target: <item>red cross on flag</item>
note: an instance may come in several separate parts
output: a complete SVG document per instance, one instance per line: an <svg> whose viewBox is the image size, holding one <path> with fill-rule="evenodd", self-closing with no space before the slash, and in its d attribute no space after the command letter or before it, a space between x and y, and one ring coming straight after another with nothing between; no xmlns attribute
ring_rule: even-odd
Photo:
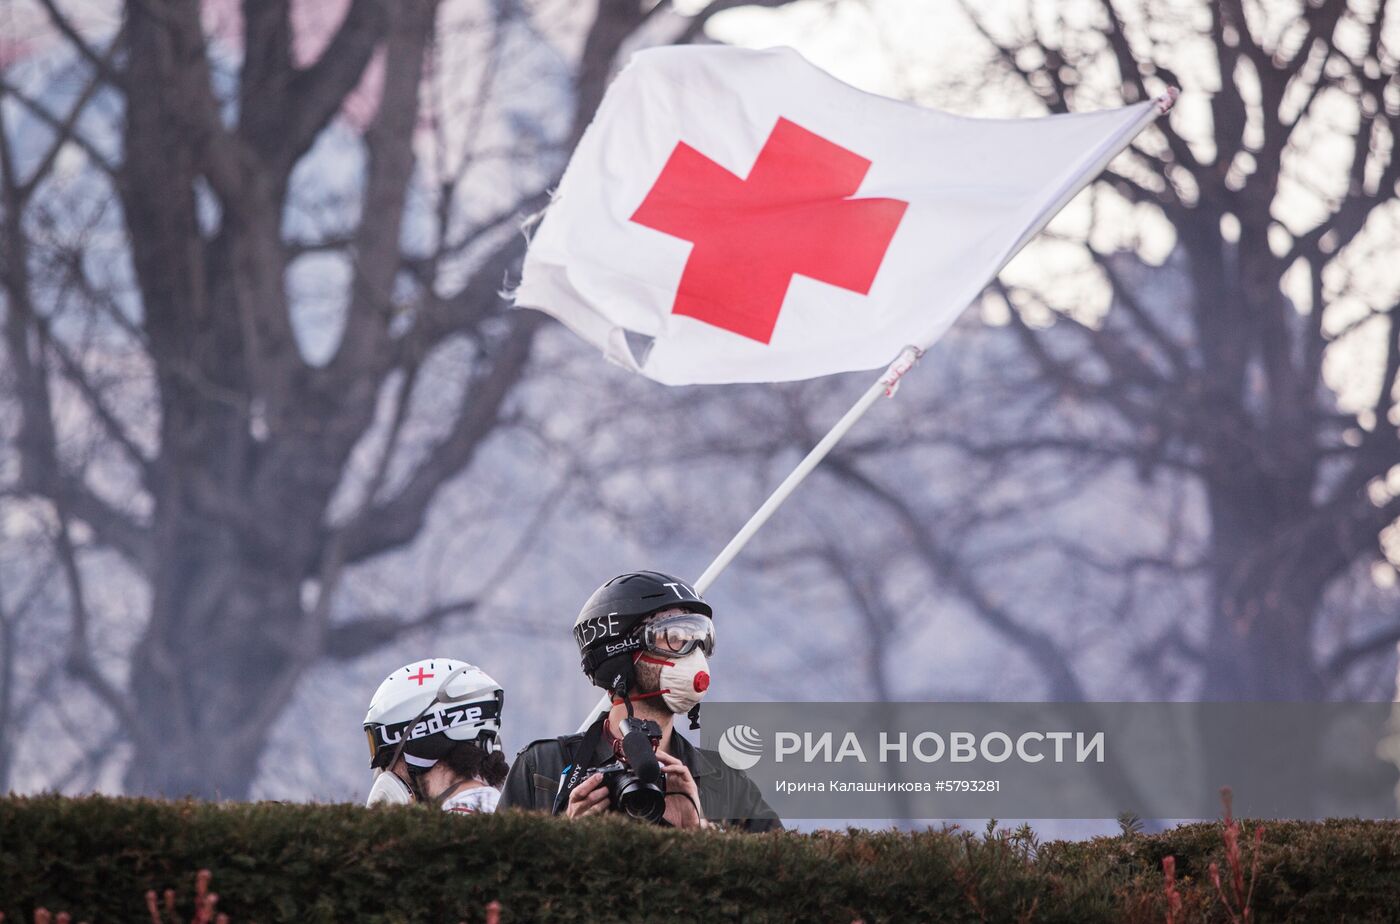
<svg viewBox="0 0 1400 924"><path fill-rule="evenodd" d="M753 50L708 46L659 48L638 53L614 81L577 148L528 251L516 304L547 311L622 365L667 384L792 380L886 366L907 344L925 348L939 337L1023 244L1151 120L1153 103L1091 113L1009 121L960 117L864 93L827 75L790 49Z"/></svg>

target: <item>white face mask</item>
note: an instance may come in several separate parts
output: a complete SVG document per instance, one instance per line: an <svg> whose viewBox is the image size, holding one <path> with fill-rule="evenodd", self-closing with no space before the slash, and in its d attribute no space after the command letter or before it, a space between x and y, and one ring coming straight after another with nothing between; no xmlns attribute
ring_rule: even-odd
<svg viewBox="0 0 1400 924"><path fill-rule="evenodd" d="M709 686L710 678L707 659L703 651L698 649L683 657L666 659L650 652L643 656L648 660L661 665L659 684L663 700L671 712L678 714L686 714L702 700Z"/></svg>
<svg viewBox="0 0 1400 924"><path fill-rule="evenodd" d="M444 801L441 807L444 811L464 813L490 813L495 811L498 803L500 794L498 790L488 785L484 785L460 791Z"/></svg>
<svg viewBox="0 0 1400 924"><path fill-rule="evenodd" d="M376 775L366 803L367 808L378 804L403 805L413 804L414 800L409 787L395 774L381 769L376 771Z"/></svg>

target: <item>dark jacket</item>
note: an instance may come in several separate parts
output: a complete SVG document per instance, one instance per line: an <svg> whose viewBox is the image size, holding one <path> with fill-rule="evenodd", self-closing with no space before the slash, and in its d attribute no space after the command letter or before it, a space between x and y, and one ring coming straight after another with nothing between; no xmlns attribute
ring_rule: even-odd
<svg viewBox="0 0 1400 924"><path fill-rule="evenodd" d="M704 815L712 822L740 830L757 832L782 829L782 822L763 799L757 786L742 772L726 766L715 751L698 748L673 729L669 749L690 771L697 785ZM577 734L559 738L540 739L529 744L517 754L505 782L498 809L521 808L548 812L552 810L567 760L580 748L585 735ZM588 767L600 766L614 758L611 745L600 739Z"/></svg>

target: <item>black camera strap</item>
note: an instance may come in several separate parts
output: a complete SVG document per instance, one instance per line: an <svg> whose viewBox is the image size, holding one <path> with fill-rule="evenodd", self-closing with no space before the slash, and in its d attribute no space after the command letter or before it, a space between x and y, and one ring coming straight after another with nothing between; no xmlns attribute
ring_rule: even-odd
<svg viewBox="0 0 1400 924"><path fill-rule="evenodd" d="M560 786L550 814L558 815L565 810L570 794L588 775L592 758L599 745L607 715L604 714L597 719L585 733L573 753L569 753L563 739L559 739L564 753L565 765L561 775Z"/></svg>

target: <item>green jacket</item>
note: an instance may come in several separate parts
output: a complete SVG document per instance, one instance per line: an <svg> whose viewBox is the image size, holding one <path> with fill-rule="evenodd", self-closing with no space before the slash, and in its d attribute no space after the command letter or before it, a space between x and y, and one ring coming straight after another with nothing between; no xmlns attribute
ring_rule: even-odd
<svg viewBox="0 0 1400 924"><path fill-rule="evenodd" d="M715 751L698 748L673 729L669 749L690 771L697 785L702 809L711 822L746 831L757 832L782 829L782 822L763 799L757 786L742 772L726 766ZM582 744L583 733L556 738L540 739L529 744L517 754L505 782L498 809L521 808L548 812L552 810L567 761L565 751L572 757ZM599 741L588 767L599 766L615 758L605 739Z"/></svg>

